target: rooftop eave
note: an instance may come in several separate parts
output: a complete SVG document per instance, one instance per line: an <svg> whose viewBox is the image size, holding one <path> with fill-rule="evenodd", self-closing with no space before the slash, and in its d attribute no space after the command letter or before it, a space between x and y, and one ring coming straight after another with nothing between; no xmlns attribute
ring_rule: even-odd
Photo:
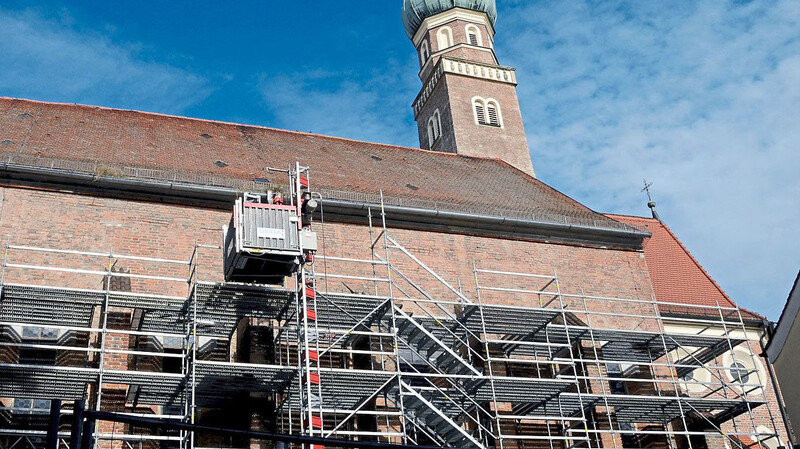
<svg viewBox="0 0 800 449"><path fill-rule="evenodd" d="M643 242L651 234L632 228L612 228L563 222L559 223L489 214L459 212L427 208L392 205L383 205L387 215L387 222L390 226L420 230L450 232L499 237L603 247L640 250ZM200 185L177 182L83 173L50 168L19 165L7 162L0 164L0 180L8 185L14 185L63 190L95 195L174 203L209 208L228 209L242 189L230 187ZM361 223L367 222L370 209L374 211L382 207L379 203L331 198L323 198L322 203L327 218L334 221Z"/></svg>

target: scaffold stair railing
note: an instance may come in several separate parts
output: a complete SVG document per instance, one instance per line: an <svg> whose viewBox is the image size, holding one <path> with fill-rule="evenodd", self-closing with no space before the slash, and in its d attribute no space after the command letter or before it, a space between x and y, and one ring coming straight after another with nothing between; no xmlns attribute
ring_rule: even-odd
<svg viewBox="0 0 800 449"><path fill-rule="evenodd" d="M452 420L450 416L433 403L430 397L425 396L414 388L401 381L401 393L404 397L404 405L409 409L406 413L413 412L415 419L420 420L430 429L442 438L448 446L457 447L463 447L484 448L484 445L479 441L475 439L471 433L463 428L462 425Z"/></svg>
<svg viewBox="0 0 800 449"><path fill-rule="evenodd" d="M399 307L395 306L395 312L399 318L400 323L397 328L397 334L407 345L412 346L423 355L437 367L446 373L464 375L483 375L480 371L473 367L469 361L465 360L452 348L437 337L429 330L410 315L405 313Z"/></svg>

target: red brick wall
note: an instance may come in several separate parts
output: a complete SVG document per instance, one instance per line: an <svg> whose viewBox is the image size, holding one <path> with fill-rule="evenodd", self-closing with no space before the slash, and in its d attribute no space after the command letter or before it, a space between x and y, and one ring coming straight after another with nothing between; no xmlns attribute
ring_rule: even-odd
<svg viewBox="0 0 800 449"><path fill-rule="evenodd" d="M532 173L531 159L523 124L515 86L492 81L449 74L445 74L417 117L421 148L477 156L499 158L525 171ZM456 19L427 31L417 50L418 55L423 41L427 42L432 53L440 51L436 36L438 31L445 27L451 28L454 45L444 55L485 64L498 64L493 51L488 51L472 46L458 46L468 43L465 26L477 25L482 37L482 47L490 50L492 46L492 39L486 25ZM500 105L503 128L477 125L474 118L472 98L476 96L495 99ZM428 143L427 124L436 109L440 110L442 125L442 138L432 146ZM432 57L419 75L425 85L440 56Z"/></svg>
<svg viewBox="0 0 800 449"><path fill-rule="evenodd" d="M614 315L622 306L627 313L651 315L651 285L643 254L639 252L432 232L390 229L388 234L470 300L477 299L472 264L479 268L547 275L557 273L561 292L571 294L628 298L643 302L623 304L599 299L587 301L585 307L600 313L591 316L591 326L655 330L654 320L620 319ZM14 244L106 252L111 248L117 253L175 259L189 259L196 241L205 244L221 244L221 227L228 222L229 212L26 189L2 188L0 227ZM320 238L320 252L330 256L370 259L369 243L374 239L366 226L337 223L318 224L314 226ZM327 261L318 257L314 267L320 279L319 290L375 292L373 283L329 278L326 284L324 274L371 275L369 265ZM399 250L389 249L391 263L430 294L444 301L455 301L457 296ZM75 287L102 288L102 278L48 274L46 278L12 270L7 273L7 282L62 283ZM482 284L530 289L541 288L545 281L538 279L522 280L505 276L484 274L479 277ZM207 250L201 254L200 274L202 279L221 280L221 251ZM108 261L33 255L31 262L64 266L75 263L80 267L99 269ZM539 297L532 295L512 295L484 291L481 298L486 302L539 305ZM576 297L564 300L577 319L587 322L582 298ZM106 357L106 368L125 369L129 359L123 355L110 355ZM155 264L150 272L178 276L185 267L172 267ZM112 335L108 341L110 348L129 349L129 337ZM150 290L157 293L165 283L142 284L134 278L132 291ZM112 316L112 321L123 328L130 319L129 313L121 312ZM760 424L769 425L766 406L755 411ZM122 268L139 274L145 266L127 261ZM411 286L398 281L407 292L414 291ZM384 258L384 248L379 243L377 253ZM378 267L378 276L385 276L385 267ZM179 286L168 289L179 295ZM379 293L385 293L385 287L378 287ZM546 290L555 291L553 283Z"/></svg>
<svg viewBox="0 0 800 449"><path fill-rule="evenodd" d="M438 47L437 32L444 27L448 27L451 29L453 38L453 46L468 43L465 26L470 25L475 25L480 30L482 41L481 47L492 49L492 39L485 25L456 19L428 30L424 39L428 40L432 53L448 49ZM469 59L490 64L495 63L495 59L491 52L487 52L479 50L472 50L470 53L471 57Z"/></svg>
<svg viewBox="0 0 800 449"><path fill-rule="evenodd" d="M417 117L419 137L422 148L474 156L499 158L525 171L532 172L531 158L515 86L503 83L453 74L444 74ZM477 96L499 102L503 127L480 125L475 122L472 99ZM437 109L441 112L442 136L432 148L429 144L427 133L427 122Z"/></svg>

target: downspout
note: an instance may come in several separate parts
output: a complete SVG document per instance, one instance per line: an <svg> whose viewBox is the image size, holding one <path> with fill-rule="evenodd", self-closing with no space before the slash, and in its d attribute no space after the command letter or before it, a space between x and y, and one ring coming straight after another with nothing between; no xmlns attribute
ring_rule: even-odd
<svg viewBox="0 0 800 449"><path fill-rule="evenodd" d="M760 335L759 341L761 352L760 356L764 358L769 374L774 394L776 398L788 438L790 443L797 449L799 445L795 443L797 441L788 418L788 415L781 392L778 387L777 377L767 355L766 348L764 341L765 337L772 339L774 332L773 323L768 320L762 320L760 327L764 328L761 337Z"/></svg>

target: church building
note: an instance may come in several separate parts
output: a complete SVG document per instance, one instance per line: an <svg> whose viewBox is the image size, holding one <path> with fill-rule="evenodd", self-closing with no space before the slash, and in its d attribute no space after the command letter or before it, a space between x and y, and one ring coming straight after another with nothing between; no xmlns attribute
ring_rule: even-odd
<svg viewBox="0 0 800 449"><path fill-rule="evenodd" d="M45 448L49 437L57 437L57 447L75 449L71 424L80 411L110 413L103 419L83 421L89 445L99 448L270 448L302 445L268 438L258 432L305 438L306 447L344 447L358 443L486 449L657 448L670 449L777 449L792 444L779 391L761 351L767 325L764 317L737 307L655 213L652 219L596 212L536 178L516 90L516 70L502 65L494 51L497 11L495 0L404 0L401 19L419 59L421 90L411 104L419 133L420 149L262 127L110 108L0 97L0 226L3 249L0 271L0 448ZM60 404L60 425L51 430L51 409ZM138 416L165 423L155 427L132 422ZM219 433L191 425L253 432Z"/></svg>

